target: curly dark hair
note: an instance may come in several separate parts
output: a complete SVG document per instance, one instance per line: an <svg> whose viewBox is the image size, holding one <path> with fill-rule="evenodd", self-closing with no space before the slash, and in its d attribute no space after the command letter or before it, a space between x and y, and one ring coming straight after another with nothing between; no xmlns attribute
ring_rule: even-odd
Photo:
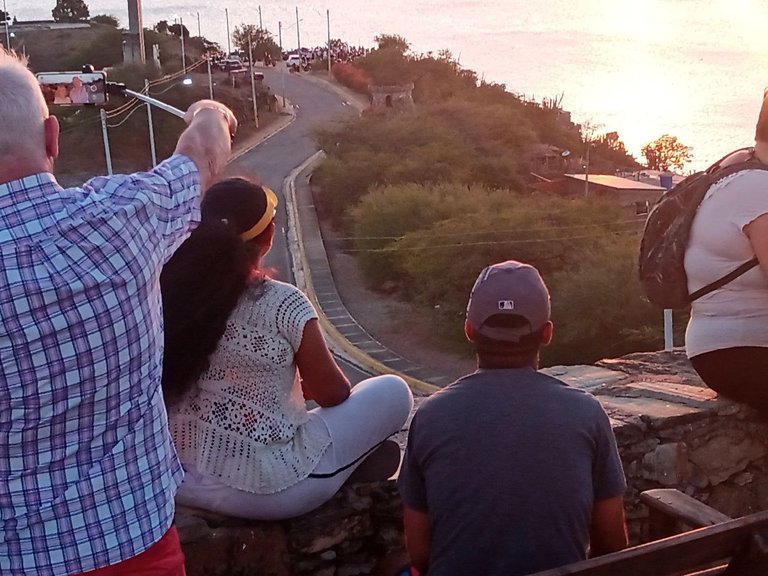
<svg viewBox="0 0 768 576"><path fill-rule="evenodd" d="M165 349L163 361L162 386L166 401L169 405L178 400L209 366L209 360L225 331L228 318L249 285L264 280L265 275L259 268L261 249L271 238L271 225L247 243L239 235L261 219L269 207L264 199L266 192L259 186L241 177L222 181L209 188L203 201L201 223L164 266L160 279L163 303Z"/></svg>

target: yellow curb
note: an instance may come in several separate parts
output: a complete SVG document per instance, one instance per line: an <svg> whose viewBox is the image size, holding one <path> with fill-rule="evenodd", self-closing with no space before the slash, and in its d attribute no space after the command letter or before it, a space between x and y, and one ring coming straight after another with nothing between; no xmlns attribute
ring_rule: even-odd
<svg viewBox="0 0 768 576"><path fill-rule="evenodd" d="M288 226L293 228L296 236L295 249L298 253L298 261L294 260L294 275L299 286L306 294L315 307L321 326L333 344L341 350L343 356L371 371L380 374L394 374L403 378L414 392L425 394L431 394L438 391L440 387L430 384L389 367L365 353L349 341L329 320L320 306L314 289L303 243L295 195L295 181L297 176L306 169L314 166L323 158L324 154L321 150L309 158L301 165L292 171L283 184L283 192L288 211ZM293 250L289 236L289 249Z"/></svg>

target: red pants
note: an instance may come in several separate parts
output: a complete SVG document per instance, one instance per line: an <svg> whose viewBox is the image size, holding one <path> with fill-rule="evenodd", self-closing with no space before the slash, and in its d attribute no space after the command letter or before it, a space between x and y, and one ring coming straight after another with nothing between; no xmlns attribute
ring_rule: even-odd
<svg viewBox="0 0 768 576"><path fill-rule="evenodd" d="M183 553L181 549L179 538L176 527L172 526L163 536L160 540L141 553L134 557L116 564L108 566L84 573L80 576L186 576Z"/></svg>

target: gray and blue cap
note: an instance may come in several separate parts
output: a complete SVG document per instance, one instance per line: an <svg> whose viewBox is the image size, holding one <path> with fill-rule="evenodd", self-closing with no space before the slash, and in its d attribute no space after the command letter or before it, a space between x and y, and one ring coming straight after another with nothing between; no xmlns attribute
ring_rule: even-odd
<svg viewBox="0 0 768 576"><path fill-rule="evenodd" d="M538 271L532 266L513 260L509 260L486 267L479 275L471 292L467 309L467 321L475 333L491 339L510 342L519 342L520 338L540 330L550 318L551 309L549 292ZM487 325L488 319L497 315L514 315L522 317L529 324L515 328Z"/></svg>

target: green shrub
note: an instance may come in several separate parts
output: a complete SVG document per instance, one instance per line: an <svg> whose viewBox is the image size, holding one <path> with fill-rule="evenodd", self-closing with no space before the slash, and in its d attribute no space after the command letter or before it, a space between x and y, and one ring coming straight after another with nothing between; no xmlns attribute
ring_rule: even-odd
<svg viewBox="0 0 768 576"><path fill-rule="evenodd" d="M104 14L100 14L92 17L90 21L94 23L101 24L111 26L115 28L119 28L119 21L116 16Z"/></svg>
<svg viewBox="0 0 768 576"><path fill-rule="evenodd" d="M660 313L643 299L636 277L637 236L626 226L627 214L620 206L599 201L532 196L502 189L444 183L424 186L413 184L379 187L370 191L351 212L355 251L370 287L397 287L399 296L432 310L448 325L455 321L460 327L470 288L480 270L489 264L513 258L536 265L549 284L553 300L553 320L556 325L556 340L543 356L547 364L588 362L633 351L657 349L661 344ZM461 331L449 331L455 345L461 341Z"/></svg>

